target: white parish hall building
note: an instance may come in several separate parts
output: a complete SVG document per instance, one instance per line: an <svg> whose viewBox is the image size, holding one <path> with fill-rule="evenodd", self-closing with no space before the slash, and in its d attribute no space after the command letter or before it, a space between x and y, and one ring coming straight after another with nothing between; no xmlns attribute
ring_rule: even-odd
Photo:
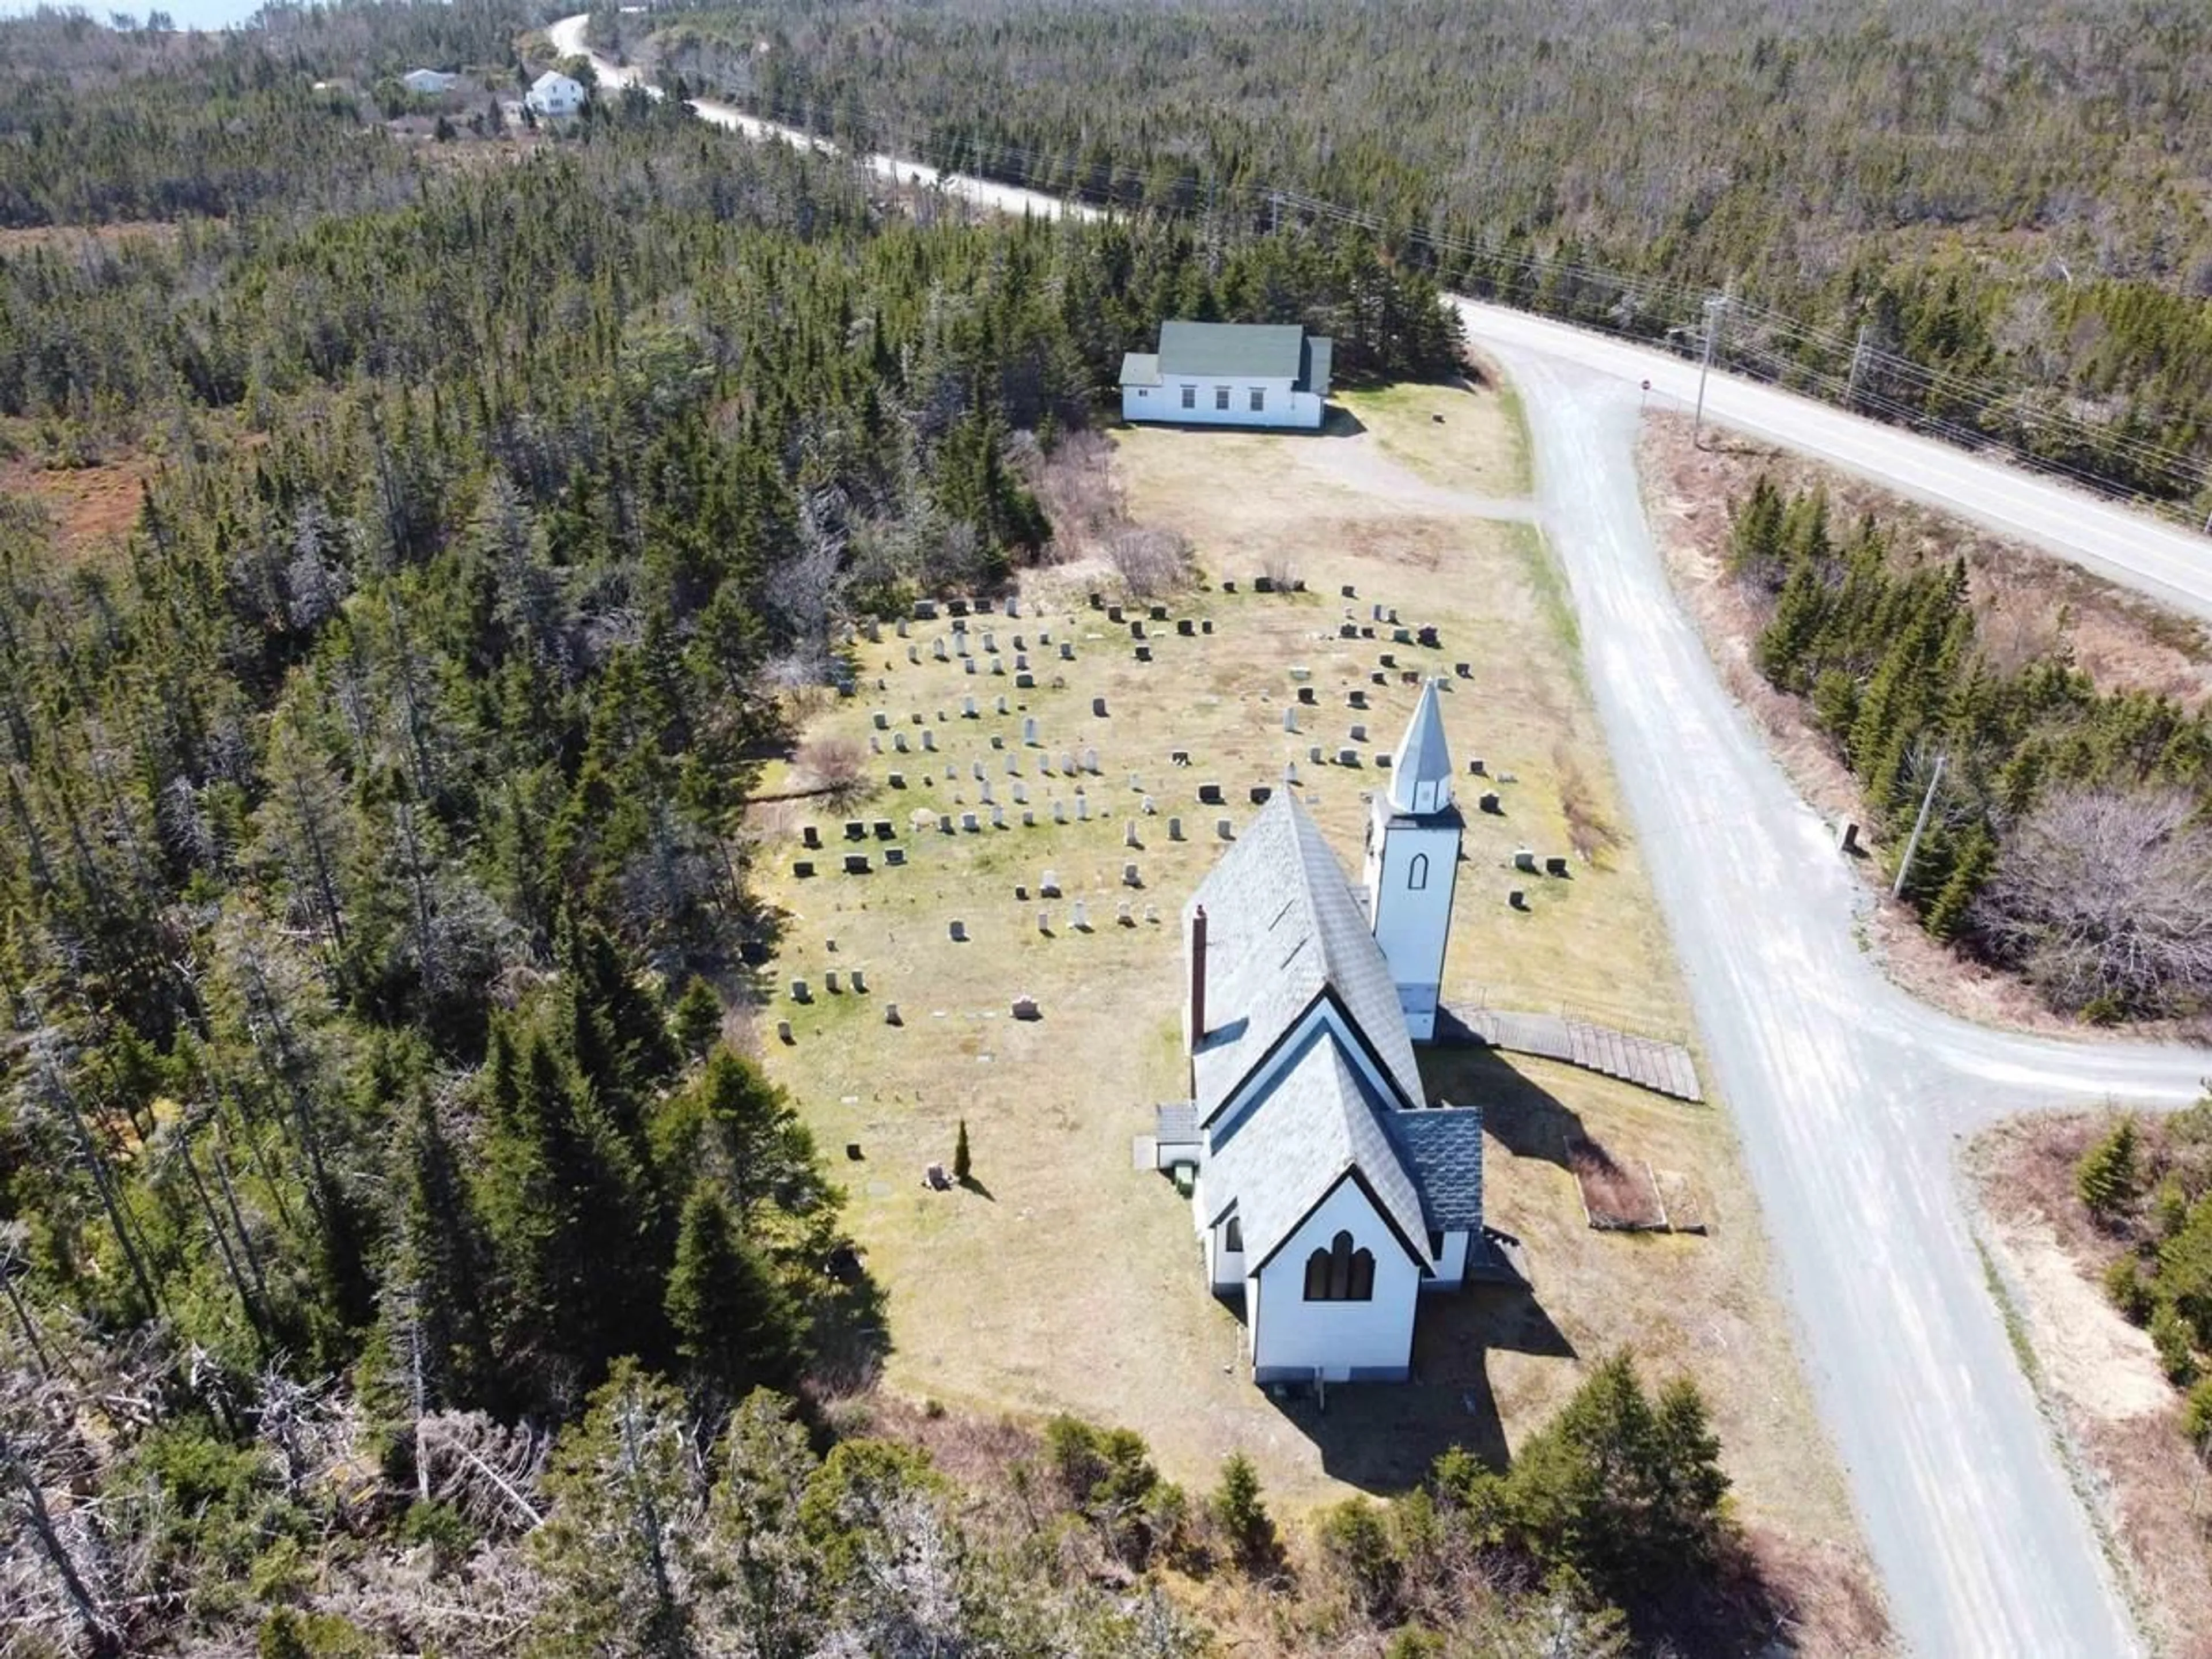
<svg viewBox="0 0 2212 1659"><path fill-rule="evenodd" d="M1248 325L1172 321L1162 325L1157 354L1127 353L1121 369L1123 417L1127 421L1316 429L1322 425L1329 388L1333 346L1329 339L1309 335L1297 325Z"/></svg>
<svg viewBox="0 0 2212 1659"><path fill-rule="evenodd" d="M1437 685L1425 689L1369 821L1364 895L1355 890L1311 817L1288 788L1280 788L1200 887L1184 912L1189 991L1186 1020L1192 1099L1159 1108L1155 1163L1189 1180L1209 1288L1243 1304L1250 1370L1255 1382L1395 1381L1410 1376L1417 1304L1423 1293L1455 1287L1491 1255L1483 1234L1482 1127L1479 1109L1427 1105L1413 1043L1433 1036L1462 823L1454 800Z"/></svg>

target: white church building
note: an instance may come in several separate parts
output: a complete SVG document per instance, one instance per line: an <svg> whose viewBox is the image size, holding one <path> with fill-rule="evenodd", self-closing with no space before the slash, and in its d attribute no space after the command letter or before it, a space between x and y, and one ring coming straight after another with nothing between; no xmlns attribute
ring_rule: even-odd
<svg viewBox="0 0 2212 1659"><path fill-rule="evenodd" d="M1192 1099L1159 1109L1155 1162L1189 1180L1209 1288L1244 1305L1249 1364L1255 1382L1394 1381L1410 1376L1417 1305L1423 1293L1459 1286L1477 1255L1484 1255L1481 1116L1477 1108L1428 1105L1413 1045L1434 1035L1462 824L1454 799L1437 685L1426 685L1369 822L1364 895L1355 889L1316 824L1289 788L1279 789L1201 884L1184 912L1189 993L1185 1015Z"/></svg>
<svg viewBox="0 0 2212 1659"><path fill-rule="evenodd" d="M1310 335L1297 325L1249 325L1172 321L1162 325L1157 354L1127 353L1119 379L1126 421L1317 429L1322 425L1330 385L1333 345L1329 339Z"/></svg>

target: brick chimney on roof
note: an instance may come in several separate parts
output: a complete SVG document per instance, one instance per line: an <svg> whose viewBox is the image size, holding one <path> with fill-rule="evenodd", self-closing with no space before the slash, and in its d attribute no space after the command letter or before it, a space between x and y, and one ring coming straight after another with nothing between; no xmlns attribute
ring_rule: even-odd
<svg viewBox="0 0 2212 1659"><path fill-rule="evenodd" d="M1206 1034L1206 990L1207 943L1207 915L1202 904L1194 910L1190 934L1189 1046L1194 1052Z"/></svg>

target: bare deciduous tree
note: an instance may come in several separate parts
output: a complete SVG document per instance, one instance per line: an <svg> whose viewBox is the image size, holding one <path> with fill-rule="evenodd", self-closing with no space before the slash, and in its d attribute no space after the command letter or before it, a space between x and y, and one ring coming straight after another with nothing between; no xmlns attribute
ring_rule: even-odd
<svg viewBox="0 0 2212 1659"><path fill-rule="evenodd" d="M1136 598L1150 598L1175 590L1188 578L1192 552L1188 540L1175 532L1158 529L1129 528L1115 532L1107 543L1108 558L1130 593Z"/></svg>
<svg viewBox="0 0 2212 1659"><path fill-rule="evenodd" d="M832 805L842 805L860 792L867 781L866 752L858 742L847 738L819 737L803 744L796 757L798 769L827 796Z"/></svg>
<svg viewBox="0 0 2212 1659"><path fill-rule="evenodd" d="M1970 927L1993 955L2021 969L2058 1008L2164 1014L2184 1011L2212 994L2212 831L2197 821L2191 795L2177 789L2117 792L2076 789L2055 793L2027 816L2008 838L1996 871L1969 916Z"/></svg>

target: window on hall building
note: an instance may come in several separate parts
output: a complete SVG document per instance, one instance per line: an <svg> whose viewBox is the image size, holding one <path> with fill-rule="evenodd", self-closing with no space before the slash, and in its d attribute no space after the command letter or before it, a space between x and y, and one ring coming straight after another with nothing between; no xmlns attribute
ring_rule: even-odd
<svg viewBox="0 0 2212 1659"><path fill-rule="evenodd" d="M1181 398L1182 406L1185 409L1194 409L1195 404L1196 389L1194 386L1186 384L1181 389Z"/></svg>
<svg viewBox="0 0 2212 1659"><path fill-rule="evenodd" d="M1265 408L1265 393L1263 388L1252 388L1249 392L1249 410L1253 412L1263 412Z"/></svg>
<svg viewBox="0 0 2212 1659"><path fill-rule="evenodd" d="M1215 408L1218 410L1227 410L1230 404L1230 389L1224 386L1215 387Z"/></svg>
<svg viewBox="0 0 2212 1659"><path fill-rule="evenodd" d="M1407 884L1409 890L1420 890L1425 888L1429 873L1429 861L1425 854L1416 854L1408 861Z"/></svg>
<svg viewBox="0 0 2212 1659"><path fill-rule="evenodd" d="M1373 1254L1364 1248L1355 1249L1349 1231L1338 1231L1328 1249L1316 1249L1310 1255L1305 1269L1304 1299L1308 1301L1364 1301L1372 1300L1375 1267Z"/></svg>
<svg viewBox="0 0 2212 1659"><path fill-rule="evenodd" d="M1231 1253L1241 1253L1243 1248L1241 1229L1241 1218L1232 1216L1226 1224L1222 1248Z"/></svg>

